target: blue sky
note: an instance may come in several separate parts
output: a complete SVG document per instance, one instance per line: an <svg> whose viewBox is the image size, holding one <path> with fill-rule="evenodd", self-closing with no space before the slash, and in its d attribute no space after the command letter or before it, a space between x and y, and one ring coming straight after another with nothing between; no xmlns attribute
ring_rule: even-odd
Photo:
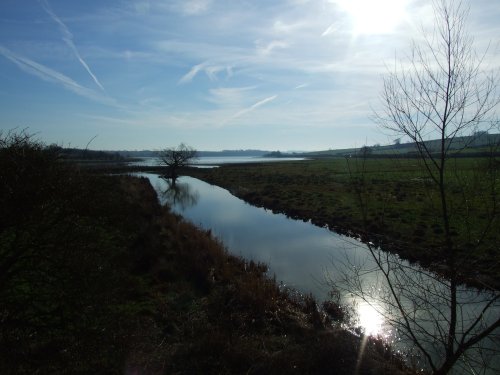
<svg viewBox="0 0 500 375"><path fill-rule="evenodd" d="M431 1L423 0L85 0L0 0L0 130L26 128L46 142L83 148L95 135L91 149L160 149L184 142L200 150L242 149L253 148L272 150L316 150L332 148L359 147L365 144L390 143L395 137L383 133L370 119L372 110L377 108L383 75L398 56L402 57L408 52L412 39L419 39L419 29L432 21ZM485 59L486 69L499 67L500 0L476 0L471 3L469 26L479 52L489 47Z"/></svg>

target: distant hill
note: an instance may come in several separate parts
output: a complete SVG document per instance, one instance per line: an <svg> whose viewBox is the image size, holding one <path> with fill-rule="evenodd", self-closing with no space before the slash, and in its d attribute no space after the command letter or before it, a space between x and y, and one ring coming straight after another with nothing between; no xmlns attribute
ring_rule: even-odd
<svg viewBox="0 0 500 375"><path fill-rule="evenodd" d="M236 156L262 156L268 153L269 151L258 150L254 150L250 149L251 150L234 150L212 151L200 151L198 152L198 156L205 157Z"/></svg>
<svg viewBox="0 0 500 375"><path fill-rule="evenodd" d="M152 150L142 150L138 151L136 150L132 151L126 150L120 150L115 152L126 158L147 157L153 157L157 155L157 152Z"/></svg>
<svg viewBox="0 0 500 375"><path fill-rule="evenodd" d="M415 143L401 143L397 144L381 146L379 145L369 146L364 146L360 148L352 148L342 149L290 154L284 153L280 153L273 156L282 157L296 156L305 157L333 157L354 155L358 154L363 150L369 150L368 155L373 157L380 156L386 156L403 155L408 156L415 155L418 151ZM471 136L454 138L449 150L460 152L460 154L469 155L478 154L488 152L490 147L494 145L500 146L500 134L490 134L481 132ZM440 140L430 140L425 142L426 146L432 151L438 151L440 147Z"/></svg>

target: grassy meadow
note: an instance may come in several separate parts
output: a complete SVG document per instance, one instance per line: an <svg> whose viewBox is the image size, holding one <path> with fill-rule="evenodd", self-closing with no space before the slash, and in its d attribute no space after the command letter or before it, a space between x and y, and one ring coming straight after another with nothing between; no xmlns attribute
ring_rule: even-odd
<svg viewBox="0 0 500 375"><path fill-rule="evenodd" d="M443 262L444 232L438 191L418 158L357 158L353 157L241 165L226 165L212 169L191 169L186 173L228 189L235 195L253 204L271 209L297 219L310 220L316 225L328 227L342 233L355 236L374 243L387 250L396 252L407 259L418 262L446 273L446 266ZM458 250L458 264L462 279L472 283L496 287L500 286L500 252L498 248L498 211L495 200L498 195L500 182L498 181L499 163L494 158L453 158L449 160L446 189L453 240Z"/></svg>

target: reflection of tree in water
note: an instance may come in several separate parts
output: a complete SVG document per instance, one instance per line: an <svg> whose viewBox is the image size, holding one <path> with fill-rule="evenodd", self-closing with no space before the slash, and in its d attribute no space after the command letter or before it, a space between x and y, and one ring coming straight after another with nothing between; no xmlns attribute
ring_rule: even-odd
<svg viewBox="0 0 500 375"><path fill-rule="evenodd" d="M445 374L453 370L465 374L471 373L484 374L497 373L500 369L499 359L500 337L499 331L500 293L493 291L480 291L468 287L448 278L438 276L431 272L403 261L397 255L382 251L369 243L367 245L368 256L367 260L351 259L346 253L344 261L334 266L335 272L326 276L329 284L353 301L367 305L373 315L370 319L379 319L382 325L393 327L394 339L405 345L404 350L409 355L409 364L418 368L425 364L435 374ZM373 325L373 321L363 327L363 311L357 310L360 325L368 334ZM453 326L452 354L447 354L449 330ZM455 290L450 287L453 283L459 284ZM374 332L383 336L385 332ZM412 364L413 360L421 362Z"/></svg>
<svg viewBox="0 0 500 375"><path fill-rule="evenodd" d="M171 179L165 179L166 185L167 183L167 188L160 193L165 202L171 206L175 205L179 207L184 210L197 204L199 197L198 191L193 191L189 185L190 184L177 182L173 183Z"/></svg>

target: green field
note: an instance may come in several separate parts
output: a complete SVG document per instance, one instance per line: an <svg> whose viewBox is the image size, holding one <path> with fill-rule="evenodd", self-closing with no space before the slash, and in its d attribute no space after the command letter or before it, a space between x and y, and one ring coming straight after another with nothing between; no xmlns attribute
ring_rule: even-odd
<svg viewBox="0 0 500 375"><path fill-rule="evenodd" d="M341 233L345 233L371 241L410 260L417 260L424 265L445 271L446 267L443 261L444 231L438 190L424 170L420 159L386 158L333 158L324 160L237 165L225 165L215 169L190 170L188 174L228 189L235 195L255 205L262 206L298 219L310 220L316 225L329 227ZM446 193L450 214L451 231L458 258L458 267L463 279L473 283L486 283L496 286L500 285L500 252L498 248L498 209L494 203L499 191L497 174L499 167L498 161L487 158L457 158L448 160Z"/></svg>

